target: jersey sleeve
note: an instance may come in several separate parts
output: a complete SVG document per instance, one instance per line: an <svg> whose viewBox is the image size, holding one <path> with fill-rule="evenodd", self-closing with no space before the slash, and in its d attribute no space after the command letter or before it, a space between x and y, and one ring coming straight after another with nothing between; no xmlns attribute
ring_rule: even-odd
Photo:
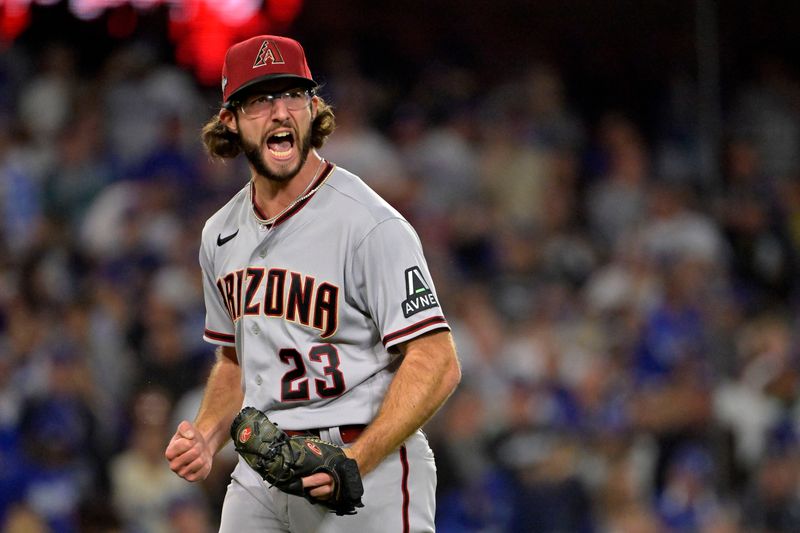
<svg viewBox="0 0 800 533"><path fill-rule="evenodd" d="M225 302L214 278L213 263L206 250L205 246L200 246L199 260L202 273L204 299L206 312L205 327L203 338L210 343L225 346L235 346L234 326Z"/></svg>
<svg viewBox="0 0 800 533"><path fill-rule="evenodd" d="M379 329L383 344L389 349L425 333L440 329L449 329L438 299L423 252L420 240L411 225L402 218L393 218L380 223L366 235L357 248L354 259L354 272L355 286L361 288L355 299L369 312Z"/></svg>

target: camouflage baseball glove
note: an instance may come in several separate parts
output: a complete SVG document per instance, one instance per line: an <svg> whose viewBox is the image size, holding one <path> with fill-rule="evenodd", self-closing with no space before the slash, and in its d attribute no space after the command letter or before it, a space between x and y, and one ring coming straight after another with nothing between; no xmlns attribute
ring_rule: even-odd
<svg viewBox="0 0 800 533"><path fill-rule="evenodd" d="M304 497L313 503L326 506L338 515L356 514L356 507L362 507L363 486L356 461L345 455L341 447L312 436L289 436L270 421L264 413L252 407L244 407L231 424L231 433L236 450L263 479L287 493ZM320 500L313 497L304 490L301 478L320 472L330 473L334 480L334 490L329 500Z"/></svg>

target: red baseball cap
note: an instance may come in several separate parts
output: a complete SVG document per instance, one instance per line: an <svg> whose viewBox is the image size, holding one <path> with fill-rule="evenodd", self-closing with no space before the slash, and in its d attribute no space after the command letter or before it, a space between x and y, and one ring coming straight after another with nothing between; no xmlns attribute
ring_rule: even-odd
<svg viewBox="0 0 800 533"><path fill-rule="evenodd" d="M318 86L311 75L302 46L295 40L283 36L259 35L233 45L227 50L222 70L222 84L223 102L228 103L237 92L262 82L277 79L295 79L303 85L310 87Z"/></svg>

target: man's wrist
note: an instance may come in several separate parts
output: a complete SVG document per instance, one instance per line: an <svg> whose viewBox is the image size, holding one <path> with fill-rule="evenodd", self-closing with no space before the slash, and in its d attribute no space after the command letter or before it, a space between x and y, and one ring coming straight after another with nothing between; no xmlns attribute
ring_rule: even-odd
<svg viewBox="0 0 800 533"><path fill-rule="evenodd" d="M355 460L359 468L359 472L362 476L371 471L376 467L380 460L363 451L363 447L360 447L357 441L353 446L344 448L344 452L346 456Z"/></svg>

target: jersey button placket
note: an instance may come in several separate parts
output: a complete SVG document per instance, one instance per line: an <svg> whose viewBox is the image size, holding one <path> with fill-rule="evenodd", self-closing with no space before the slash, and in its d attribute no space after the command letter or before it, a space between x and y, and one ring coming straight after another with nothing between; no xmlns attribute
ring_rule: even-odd
<svg viewBox="0 0 800 533"><path fill-rule="evenodd" d="M268 251L268 243L272 238L272 234L271 227L267 228L267 232L256 246L253 251L253 258L257 256L262 259L266 258ZM265 226L259 226L263 228Z"/></svg>

